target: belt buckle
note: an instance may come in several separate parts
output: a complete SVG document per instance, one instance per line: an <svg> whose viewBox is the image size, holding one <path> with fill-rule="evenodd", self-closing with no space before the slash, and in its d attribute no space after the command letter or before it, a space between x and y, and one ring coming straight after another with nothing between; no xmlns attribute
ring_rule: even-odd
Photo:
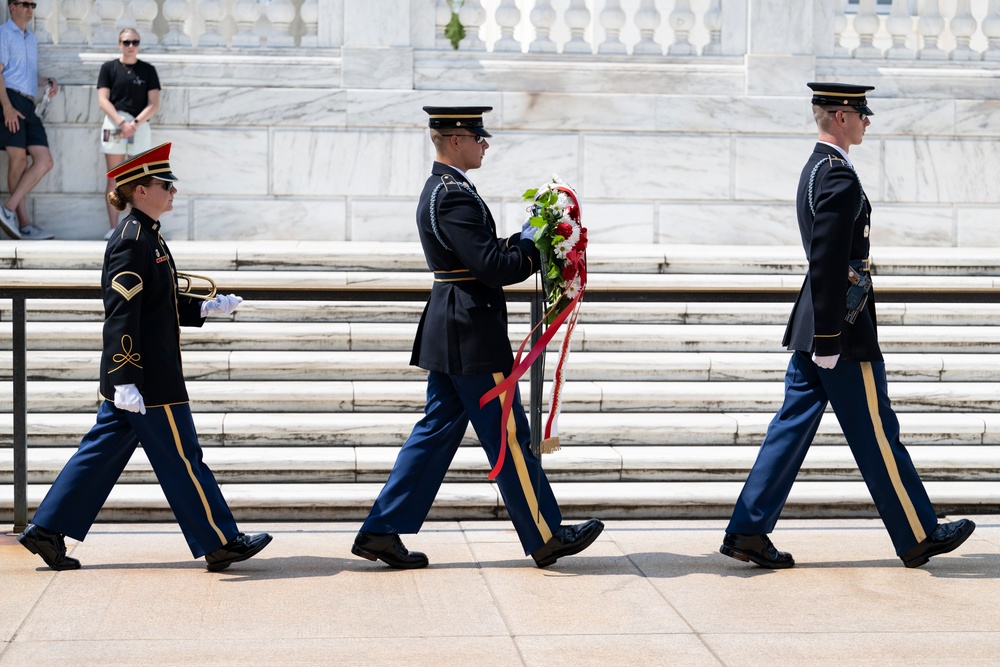
<svg viewBox="0 0 1000 667"><path fill-rule="evenodd" d="M861 266L861 270L865 271L866 272L870 272L870 258L864 258L864 259L860 261L862 262Z"/></svg>

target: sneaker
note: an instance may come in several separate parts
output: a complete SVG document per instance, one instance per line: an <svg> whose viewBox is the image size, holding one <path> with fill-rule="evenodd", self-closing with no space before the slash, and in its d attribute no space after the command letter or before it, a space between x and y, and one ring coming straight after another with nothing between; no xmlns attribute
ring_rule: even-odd
<svg viewBox="0 0 1000 667"><path fill-rule="evenodd" d="M38 227L30 224L28 226L20 228L20 238L27 240L48 240L54 238L54 234Z"/></svg>
<svg viewBox="0 0 1000 667"><path fill-rule="evenodd" d="M19 225L16 214L5 206L0 205L0 227L6 234L15 239L21 239L22 237L19 231Z"/></svg>
<svg viewBox="0 0 1000 667"><path fill-rule="evenodd" d="M104 234L103 239L107 241L111 239L114 234L116 230L115 228L111 228Z"/></svg>

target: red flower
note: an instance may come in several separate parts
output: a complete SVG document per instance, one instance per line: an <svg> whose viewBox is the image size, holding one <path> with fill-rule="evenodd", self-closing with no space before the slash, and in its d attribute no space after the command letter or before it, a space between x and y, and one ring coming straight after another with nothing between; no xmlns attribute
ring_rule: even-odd
<svg viewBox="0 0 1000 667"><path fill-rule="evenodd" d="M566 223L558 223L555 228L555 233L565 238L569 238L572 233L572 228L570 224Z"/></svg>
<svg viewBox="0 0 1000 667"><path fill-rule="evenodd" d="M586 250L588 242L587 234L587 230L585 227L581 227L580 232L580 238L576 245L575 244L574 250L582 252Z"/></svg>
<svg viewBox="0 0 1000 667"><path fill-rule="evenodd" d="M576 263L571 263L564 267L561 273L563 278L567 281L572 281L576 277L578 268Z"/></svg>

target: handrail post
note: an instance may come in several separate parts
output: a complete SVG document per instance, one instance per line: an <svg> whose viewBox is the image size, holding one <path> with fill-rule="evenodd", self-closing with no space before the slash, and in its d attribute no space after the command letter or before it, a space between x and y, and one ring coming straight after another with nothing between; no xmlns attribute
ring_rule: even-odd
<svg viewBox="0 0 1000 667"><path fill-rule="evenodd" d="M534 455L540 460L542 455L540 450L542 421L542 402L544 375L545 354L543 350L533 363L530 370L530 419L531 449ZM532 349L537 344L542 334L542 327L538 326L544 315L543 303L541 294L537 292L531 300L531 345Z"/></svg>
<svg viewBox="0 0 1000 667"><path fill-rule="evenodd" d="M26 318L25 295L21 293L12 296L12 345L13 367L13 449L14 497L13 532L18 533L24 530L27 524L27 449L26 426L26 343L25 324Z"/></svg>

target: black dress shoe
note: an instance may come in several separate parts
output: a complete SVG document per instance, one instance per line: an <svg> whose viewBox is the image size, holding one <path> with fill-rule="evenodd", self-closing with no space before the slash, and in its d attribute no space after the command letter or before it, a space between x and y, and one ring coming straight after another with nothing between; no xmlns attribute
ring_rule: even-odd
<svg viewBox="0 0 1000 667"><path fill-rule="evenodd" d="M791 554L777 550L772 543L767 535L755 535L726 533L720 552L723 554L744 562L751 561L760 566L771 569L782 569L794 567L794 560Z"/></svg>
<svg viewBox="0 0 1000 667"><path fill-rule="evenodd" d="M579 553L592 544L604 529L604 524L595 518L580 524L560 527L552 537L542 547L531 554L538 568L544 568L555 563L559 558Z"/></svg>
<svg viewBox="0 0 1000 667"><path fill-rule="evenodd" d="M81 565L79 560L66 556L66 549L63 535L46 530L33 524L29 524L23 532L17 538L20 543L32 553L39 555L51 569L59 571L79 569Z"/></svg>
<svg viewBox="0 0 1000 667"><path fill-rule="evenodd" d="M273 538L267 532L250 536L240 532L234 539L219 549L205 555L208 571L222 571L234 563L244 561L254 556L267 546Z"/></svg>
<svg viewBox="0 0 1000 667"><path fill-rule="evenodd" d="M427 556L420 552L407 550L397 533L379 533L360 531L357 536L351 550L353 554L374 561L381 560L392 568L399 569L417 569L427 567L429 562Z"/></svg>
<svg viewBox="0 0 1000 667"><path fill-rule="evenodd" d="M967 518L957 521L943 524L939 524L931 534L901 557L906 567L915 568L927 563L931 557L950 552L962 544L973 532L975 528L975 523Z"/></svg>

